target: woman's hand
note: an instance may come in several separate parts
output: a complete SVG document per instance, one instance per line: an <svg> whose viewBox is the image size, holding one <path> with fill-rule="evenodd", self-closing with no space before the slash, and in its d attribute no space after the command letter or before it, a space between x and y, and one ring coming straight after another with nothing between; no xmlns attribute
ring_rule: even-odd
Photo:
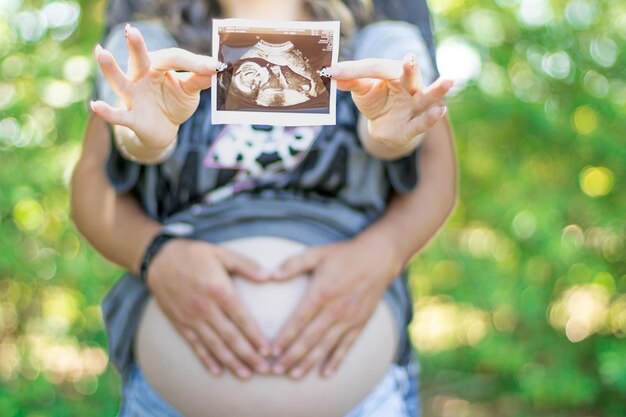
<svg viewBox="0 0 626 417"><path fill-rule="evenodd" d="M211 57L198 55L179 48L162 49L154 52L148 52L145 42L138 29L127 25L125 29L129 53L128 71L123 73L112 54L98 45L95 50L97 61L105 77L121 100L123 107L113 107L102 101L91 102L92 110L109 123L130 128L147 148L162 149L171 144L177 133L179 126L191 116L199 104L199 91L210 87L211 78L221 64Z"/></svg>
<svg viewBox="0 0 626 417"><path fill-rule="evenodd" d="M441 102L452 86L452 80L439 79L424 89L416 56L409 53L403 60L380 59L374 58L341 62L327 69L327 73L337 82L337 87L342 90L351 91L354 102L367 121L367 131L372 141L394 148L402 148L412 144L438 120L446 114L447 109Z"/></svg>
<svg viewBox="0 0 626 417"><path fill-rule="evenodd" d="M255 262L226 248L195 240L173 239L164 246L154 259L147 272L147 284L162 310L179 333L185 338L207 369L215 375L221 375L224 366L241 379L248 379L253 371L264 374L269 372L270 366L264 356L269 356L270 348L260 329L243 304L235 289L231 277L232 273L257 282L267 279Z"/></svg>
<svg viewBox="0 0 626 417"><path fill-rule="evenodd" d="M380 240L358 238L312 248L287 260L281 267L280 272L274 274L275 280L285 280L305 273L311 275L311 283L300 306L291 316L273 343L273 354L278 357L271 368L276 375L285 373L294 378L301 378L315 366L323 362L321 372L323 376L329 376L337 369L348 350L357 338L374 312L387 287L402 270L403 264L397 259L391 246L381 246Z"/></svg>

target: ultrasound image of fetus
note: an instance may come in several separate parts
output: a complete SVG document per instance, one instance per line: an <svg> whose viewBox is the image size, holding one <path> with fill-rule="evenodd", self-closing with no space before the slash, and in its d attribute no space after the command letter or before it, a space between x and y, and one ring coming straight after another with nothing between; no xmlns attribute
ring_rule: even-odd
<svg viewBox="0 0 626 417"><path fill-rule="evenodd" d="M312 80L306 78L292 71L289 67L269 64L262 66L253 61L247 61L240 65L233 77L234 86L242 93L250 96L259 106L270 107L281 107L294 105L305 102L312 97L310 93L315 91L312 87Z"/></svg>
<svg viewBox="0 0 626 417"><path fill-rule="evenodd" d="M266 85L269 82L270 74L266 67L260 65L252 61L246 61L239 66L233 77L233 81L236 87L244 94L256 97L261 87Z"/></svg>
<svg viewBox="0 0 626 417"><path fill-rule="evenodd" d="M328 94L325 86L318 73L312 69L308 61L298 49L289 41L279 44L274 44L260 40L242 56L233 69L229 95L231 104L235 101L241 100L240 104L253 102L258 106L270 108L294 106L305 102L324 94Z"/></svg>

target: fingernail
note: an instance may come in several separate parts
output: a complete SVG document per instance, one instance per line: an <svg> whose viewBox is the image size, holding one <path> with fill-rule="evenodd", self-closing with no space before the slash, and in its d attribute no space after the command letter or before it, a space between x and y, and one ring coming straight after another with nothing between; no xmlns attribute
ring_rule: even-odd
<svg viewBox="0 0 626 417"><path fill-rule="evenodd" d="M281 365L274 365L272 368L272 372L277 375L283 375L285 371L285 367Z"/></svg>
<svg viewBox="0 0 626 417"><path fill-rule="evenodd" d="M293 378L298 379L302 377L304 373L302 369L298 368L297 368L293 370L292 370L289 375Z"/></svg>
<svg viewBox="0 0 626 417"><path fill-rule="evenodd" d="M89 102L89 107L90 105L91 110L95 112L95 107L94 109L95 104L95 100L94 102L93 100Z"/></svg>
<svg viewBox="0 0 626 417"><path fill-rule="evenodd" d="M222 371L219 367L214 366L210 366L210 369L213 374L217 376L221 375Z"/></svg>
<svg viewBox="0 0 626 417"><path fill-rule="evenodd" d="M264 357L267 357L271 355L272 353L271 348L268 346L262 346L259 350L260 355Z"/></svg>
<svg viewBox="0 0 626 417"><path fill-rule="evenodd" d="M441 116L439 117L442 117L446 115L448 111L448 110L447 106L443 106L442 108L441 106Z"/></svg>
<svg viewBox="0 0 626 417"><path fill-rule="evenodd" d="M417 60L416 56L412 54L409 57L409 62L413 70L414 69L416 68Z"/></svg>
<svg viewBox="0 0 626 417"><path fill-rule="evenodd" d="M333 371L333 370L329 368L325 368L327 369L324 369L322 373L324 377L328 377L332 375Z"/></svg>
<svg viewBox="0 0 626 417"><path fill-rule="evenodd" d="M257 373L258 372L262 374L266 374L270 371L270 367L269 364L265 363L261 363L256 366Z"/></svg>
<svg viewBox="0 0 626 417"><path fill-rule="evenodd" d="M238 376L245 379L250 377L251 376L251 372L248 369L244 368L239 368L237 371Z"/></svg>
<svg viewBox="0 0 626 417"><path fill-rule="evenodd" d="M98 43L95 47L95 51L96 55L99 55L103 50L102 46Z"/></svg>
<svg viewBox="0 0 626 417"><path fill-rule="evenodd" d="M280 356L282 352L282 349L278 346L276 346L272 348L272 355L276 357Z"/></svg>
<svg viewBox="0 0 626 417"><path fill-rule="evenodd" d="M433 107L432 107L427 111L431 116L432 117L436 118L440 118L444 116L447 110L446 107L443 107L435 106Z"/></svg>
<svg viewBox="0 0 626 417"><path fill-rule="evenodd" d="M216 72L220 73L221 72L225 71L228 67L229 66L225 63L221 62L218 61L218 66L217 64Z"/></svg>
<svg viewBox="0 0 626 417"><path fill-rule="evenodd" d="M328 67L323 67L319 72L319 73L321 77L328 78L332 77L333 73L333 71Z"/></svg>

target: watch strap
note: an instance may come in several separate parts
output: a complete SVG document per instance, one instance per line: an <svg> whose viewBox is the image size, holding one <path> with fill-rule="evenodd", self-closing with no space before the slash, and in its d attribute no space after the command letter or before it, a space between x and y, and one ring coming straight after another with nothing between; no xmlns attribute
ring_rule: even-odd
<svg viewBox="0 0 626 417"><path fill-rule="evenodd" d="M144 282L146 282L146 277L148 269L152 261L166 243L177 236L167 233L161 232L153 238L145 252L143 257L139 272L139 279Z"/></svg>
<svg viewBox="0 0 626 417"><path fill-rule="evenodd" d="M157 235L155 235L145 251L142 260L139 271L139 279L144 282L146 282L148 268L156 255L168 241L174 238L191 238L195 228L189 224L182 222L176 222L174 223L166 224Z"/></svg>

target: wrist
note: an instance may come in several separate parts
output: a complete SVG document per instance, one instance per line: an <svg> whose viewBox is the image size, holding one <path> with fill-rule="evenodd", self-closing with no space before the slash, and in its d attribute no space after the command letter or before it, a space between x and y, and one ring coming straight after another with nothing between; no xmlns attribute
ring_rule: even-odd
<svg viewBox="0 0 626 417"><path fill-rule="evenodd" d="M171 142L163 148L150 148L145 145L133 130L127 127L119 125L113 125L115 143L118 150L123 157L134 162L145 164L154 164L159 163L165 160L172 154L176 147L177 141L176 135Z"/></svg>
<svg viewBox="0 0 626 417"><path fill-rule="evenodd" d="M138 278L142 281L147 282L148 271L154 260L164 248L165 245L172 239L175 237L166 234L158 233L150 243L146 249L141 261Z"/></svg>
<svg viewBox="0 0 626 417"><path fill-rule="evenodd" d="M392 236L381 230L373 230L369 229L354 237L358 244L362 245L363 249L362 253L369 254L376 254L377 259L383 264L388 271L391 271L390 276L391 280L395 279L404 269L406 262L399 245L397 236Z"/></svg>
<svg viewBox="0 0 626 417"><path fill-rule="evenodd" d="M383 137L376 133L382 131L372 127L373 122L361 114L358 121L358 131L360 140L363 147L367 153L376 158L385 161L392 161L410 154L420 143L423 137L422 134L407 142L401 142L394 138L393 140Z"/></svg>
<svg viewBox="0 0 626 417"><path fill-rule="evenodd" d="M384 132L384 130L373 127L373 121L364 117L368 134L370 140L378 145L387 147L394 151L407 153L419 146L425 136L426 132L422 132L413 137L397 138L390 138L379 134L379 132Z"/></svg>
<svg viewBox="0 0 626 417"><path fill-rule="evenodd" d="M151 275L152 267L155 263L156 258L161 256L166 251L167 247L174 243L175 240L179 240L190 235L192 230L185 225L181 224L171 224L165 226L157 233L153 236L145 248L139 265L138 274L138 278L149 286L149 278Z"/></svg>
<svg viewBox="0 0 626 417"><path fill-rule="evenodd" d="M169 122L168 126L160 127L158 133L147 134L143 135L135 131L133 131L138 141L147 149L157 152L169 149L176 143L178 131L179 131L180 125Z"/></svg>

